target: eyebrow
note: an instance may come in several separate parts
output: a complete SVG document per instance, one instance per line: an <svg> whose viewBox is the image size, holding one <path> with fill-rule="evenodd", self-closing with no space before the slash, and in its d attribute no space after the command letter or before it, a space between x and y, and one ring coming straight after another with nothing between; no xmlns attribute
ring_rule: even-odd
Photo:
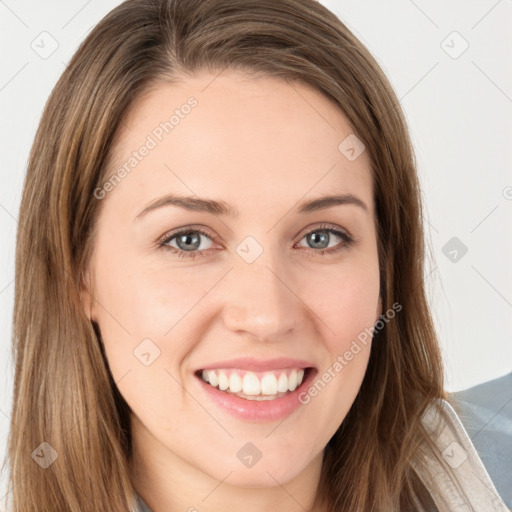
<svg viewBox="0 0 512 512"><path fill-rule="evenodd" d="M141 211L134 219L136 221L142 218L152 211L165 206L177 206L191 211L206 212L217 216L224 215L235 217L239 216L240 212L222 200L217 200L188 196L181 196L173 194L169 194L152 202ZM340 205L351 205L358 206L366 212L368 212L368 208L362 200L352 194L345 194L325 196L313 199L300 203L296 210L300 214L308 213L325 209Z"/></svg>

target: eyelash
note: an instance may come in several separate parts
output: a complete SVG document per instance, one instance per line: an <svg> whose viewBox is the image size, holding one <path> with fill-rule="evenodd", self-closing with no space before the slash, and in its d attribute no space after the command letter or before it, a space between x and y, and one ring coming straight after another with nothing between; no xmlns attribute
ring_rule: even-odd
<svg viewBox="0 0 512 512"><path fill-rule="evenodd" d="M158 246L175 254L180 258L189 259L194 259L198 256L202 258L207 250L198 250L189 252L166 245L172 240L180 235L190 233L199 233L211 239L212 237L204 230L197 228L190 227L168 234L158 240ZM306 248L306 252L315 253L313 254L323 256L336 253L351 246L355 241L350 235L338 229L330 227L329 225L321 225L305 233L299 240L299 242L306 236L318 231L325 231L334 234L343 240L344 242L334 247L316 250Z"/></svg>

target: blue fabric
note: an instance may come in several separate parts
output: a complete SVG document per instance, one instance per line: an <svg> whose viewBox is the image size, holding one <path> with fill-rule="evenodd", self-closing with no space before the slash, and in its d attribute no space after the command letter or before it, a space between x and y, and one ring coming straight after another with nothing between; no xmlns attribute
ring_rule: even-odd
<svg viewBox="0 0 512 512"><path fill-rule="evenodd" d="M448 400L452 405L464 426L498 493L507 506L512 509L512 373L505 376L459 392L449 394Z"/></svg>

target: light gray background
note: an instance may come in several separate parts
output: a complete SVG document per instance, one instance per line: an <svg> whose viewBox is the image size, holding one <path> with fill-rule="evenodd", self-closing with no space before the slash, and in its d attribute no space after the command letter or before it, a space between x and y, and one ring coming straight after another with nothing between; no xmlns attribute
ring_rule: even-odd
<svg viewBox="0 0 512 512"><path fill-rule="evenodd" d="M511 236L512 198L511 147L512 137L511 0L435 1L394 0L390 1L332 0L322 2L339 16L372 53L388 76L406 113L416 150L425 203L424 218L433 258L428 260L426 274L430 299L444 354L448 390L457 391L512 372L512 305ZM0 0L0 107L1 111L0 134L1 145L0 230L2 249L0 253L0 324L4 334L0 340L0 456L4 453L9 424L13 375L10 353L14 284L14 255L18 212L28 154L46 99L70 58L91 28L120 1L74 0L65 2ZM0 503L4 494L4 474L0 484ZM462 256L461 243L468 249Z"/></svg>

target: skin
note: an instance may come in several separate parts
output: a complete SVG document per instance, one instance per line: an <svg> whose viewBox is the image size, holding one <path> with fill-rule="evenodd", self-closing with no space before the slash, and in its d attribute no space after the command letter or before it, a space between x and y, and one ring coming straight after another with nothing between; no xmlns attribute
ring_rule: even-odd
<svg viewBox="0 0 512 512"><path fill-rule="evenodd" d="M99 324L110 368L120 391L132 411L133 461L130 469L134 486L154 512L195 510L222 511L243 506L247 512L266 510L326 510L313 501L319 481L323 449L344 419L357 394L367 366L370 342L317 395L281 422L250 422L235 418L210 401L193 372L214 361L247 356L266 358L285 356L306 359L322 373L348 349L359 333L374 325L382 311L379 293L379 271L370 161L366 152L350 162L337 147L353 131L344 117L322 94L306 85L227 71L217 77L204 72L174 84L159 84L138 99L126 117L115 151L113 171L123 164L155 128L193 95L199 104L104 198L87 283L94 286L94 293L82 292L86 314ZM157 209L137 221L133 220L148 204L170 192L222 200L241 211L238 217L191 211L172 205ZM205 228L211 235L201 235L203 256L185 260L157 245L157 240L175 229L190 226ZM368 211L354 205L342 205L304 214L295 213L297 202L335 193L352 193L366 204ZM356 241L350 246L334 234L329 235L329 247L342 246L340 251L322 256L307 235L323 222L349 233ZM235 249L249 235L263 248L263 253L249 265ZM148 337L161 353L148 367L134 356L135 348ZM263 454L260 460L248 469L235 455L249 441ZM176 238L167 244L178 248Z"/></svg>

